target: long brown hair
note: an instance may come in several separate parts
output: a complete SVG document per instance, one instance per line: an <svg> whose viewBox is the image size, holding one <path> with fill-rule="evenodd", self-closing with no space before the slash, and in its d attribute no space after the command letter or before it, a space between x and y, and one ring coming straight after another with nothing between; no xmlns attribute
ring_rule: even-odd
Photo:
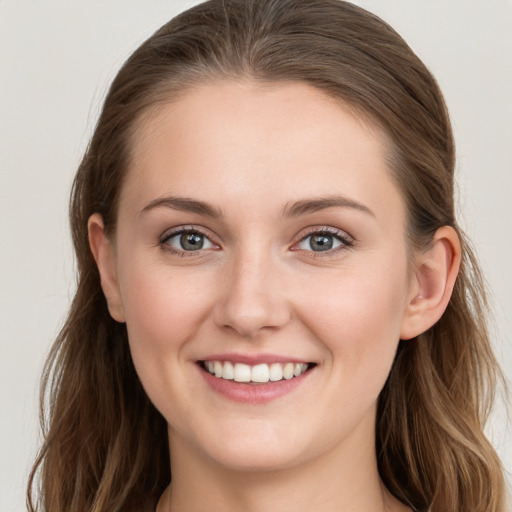
<svg viewBox="0 0 512 512"><path fill-rule="evenodd" d="M418 251L428 245L439 226L454 226L462 240L463 263L449 306L439 322L414 340L401 341L392 370L379 399L376 441L379 470L383 482L396 497L418 511L504 512L505 494L502 465L482 431L500 373L489 342L485 320L486 306L483 282L475 258L455 220L453 187L455 158L453 138L447 109L434 77L398 34L381 19L349 3L337 0L211 0L186 11L166 24L135 51L119 72L108 93L93 136L74 180L70 208L71 226L78 267L77 290L65 325L52 348L44 373L41 396L44 442L30 477L28 496L29 511L106 512L152 508L171 478L165 421L145 395L131 361L125 326L110 318L100 284L99 274L88 244L87 220L96 211L102 215L107 233L114 235L119 194L129 159L133 134L145 114L197 84L229 78L269 82L302 81L345 103L383 128L392 142L389 167L406 200L410 246Z"/></svg>

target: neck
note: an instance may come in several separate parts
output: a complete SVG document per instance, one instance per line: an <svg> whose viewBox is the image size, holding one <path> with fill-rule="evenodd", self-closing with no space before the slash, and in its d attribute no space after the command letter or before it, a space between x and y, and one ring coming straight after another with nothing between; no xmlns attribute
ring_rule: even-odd
<svg viewBox="0 0 512 512"><path fill-rule="evenodd" d="M306 463L276 470L252 471L224 467L188 446L181 440L177 443L171 434L171 465L173 469L172 484L162 497L156 512L205 512L213 510L217 512L275 512L285 510L300 512L319 510L326 512L389 512L409 510L398 503L385 489L379 477L374 449L366 444L350 443L355 449L340 447Z"/></svg>

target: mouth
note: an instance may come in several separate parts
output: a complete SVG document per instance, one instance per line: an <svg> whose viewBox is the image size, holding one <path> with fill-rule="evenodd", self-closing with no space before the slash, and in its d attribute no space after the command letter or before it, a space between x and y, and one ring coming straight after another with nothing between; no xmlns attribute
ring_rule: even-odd
<svg viewBox="0 0 512 512"><path fill-rule="evenodd" d="M302 376L316 366L316 363L279 362L269 363L262 363L251 365L237 362L212 360L204 360L197 362L202 370L219 379L239 383L257 385L266 384L276 382L292 380Z"/></svg>

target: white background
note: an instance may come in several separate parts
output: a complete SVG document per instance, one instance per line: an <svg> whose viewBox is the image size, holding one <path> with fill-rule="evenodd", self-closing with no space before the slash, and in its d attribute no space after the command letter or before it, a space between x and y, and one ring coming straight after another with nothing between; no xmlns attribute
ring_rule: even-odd
<svg viewBox="0 0 512 512"><path fill-rule="evenodd" d="M179 0L116 0L102 1L0 0L0 357L0 512L24 511L25 482L38 442L37 396L38 381L45 355L63 320L75 286L67 220L67 201L72 177L93 128L106 87L125 58L158 27L182 9L198 2ZM462 223L475 243L493 294L496 321L494 332L496 350L508 376L512 377L512 55L512 2L506 0L363 0L357 3L381 16L399 31L436 75L444 92L452 116L458 147L458 197ZM493 417L488 431L510 474L512 467L512 436L501 411Z"/></svg>

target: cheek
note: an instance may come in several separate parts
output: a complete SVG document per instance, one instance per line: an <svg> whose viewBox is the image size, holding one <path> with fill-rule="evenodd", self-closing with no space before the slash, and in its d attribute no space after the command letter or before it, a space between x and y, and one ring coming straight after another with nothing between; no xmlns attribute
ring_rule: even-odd
<svg viewBox="0 0 512 512"><path fill-rule="evenodd" d="M304 296L301 308L304 321L330 354L334 372L340 367L344 378L363 385L372 385L379 392L387 377L398 345L407 289L406 267L405 262L400 273L378 270L381 266L366 266L366 272L360 272L355 269L344 269L328 278L311 280L308 297Z"/></svg>
<svg viewBox="0 0 512 512"><path fill-rule="evenodd" d="M209 312L215 300L214 293L215 288L206 274L198 268L194 273L166 266L161 263L134 260L126 266L130 269L122 283L121 291L132 353L136 365L146 361L150 364L165 364L165 361L174 361L176 355L186 357L181 351L188 340L192 339ZM166 354L173 354L173 358L163 360Z"/></svg>
<svg viewBox="0 0 512 512"><path fill-rule="evenodd" d="M187 411L191 403L187 398L197 393L197 382L190 378L193 367L190 349L194 347L194 341L215 300L214 293L215 287L211 277L204 275L199 268L193 273L164 265L160 262L153 264L142 259L138 261L134 260L127 265L129 271L122 283L122 293L129 343L133 362L141 383L150 399L155 406L169 422L178 427L187 424L183 416L175 411Z"/></svg>

